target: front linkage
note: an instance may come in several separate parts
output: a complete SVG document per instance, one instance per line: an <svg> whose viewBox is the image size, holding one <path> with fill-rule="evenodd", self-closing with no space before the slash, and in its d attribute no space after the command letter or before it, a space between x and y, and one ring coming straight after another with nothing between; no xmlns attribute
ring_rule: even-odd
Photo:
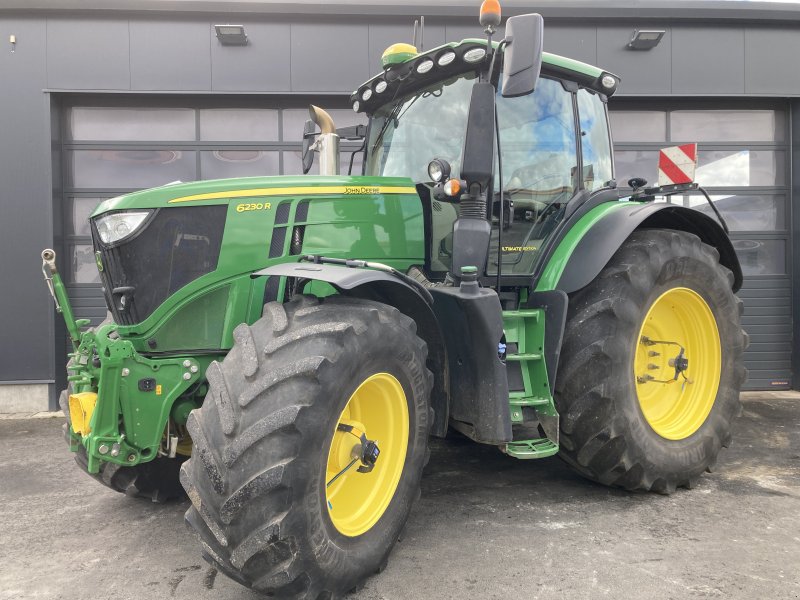
<svg viewBox="0 0 800 600"><path fill-rule="evenodd" d="M177 453L188 454L188 437L184 428L189 412L198 406L193 398L205 395L204 373L212 357L173 356L155 359L147 358L136 352L131 342L117 337L117 325L109 323L81 332L90 323L87 319L75 320L66 290L55 266L55 251L46 249L42 254L44 276L55 302L57 312L62 313L74 350L69 354L68 439L71 451L76 452L83 446L87 452L89 474L99 473L101 461L131 466L150 461L159 455L174 457Z"/></svg>

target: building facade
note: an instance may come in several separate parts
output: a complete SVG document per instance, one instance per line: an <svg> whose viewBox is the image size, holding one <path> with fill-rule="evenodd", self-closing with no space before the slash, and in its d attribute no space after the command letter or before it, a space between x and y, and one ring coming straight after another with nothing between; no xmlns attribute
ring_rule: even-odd
<svg viewBox="0 0 800 600"><path fill-rule="evenodd" d="M129 191L180 181L251 175L300 173L301 134L310 101L329 109L339 127L359 122L347 104L350 91L379 70L380 53L393 42L411 41L414 18L425 15L424 48L482 34L477 22L478 1L432 0L422 5L313 0L289 3L271 1L129 0L121 3L6 0L0 3L0 249L2 344L0 367L0 412L55 409L57 392L65 386L66 339L41 277L39 252L53 246L78 316L100 321L106 314L86 220L99 201ZM800 6L765 2L638 2L544 1L535 4L506 0L504 17L538 10L545 18L545 50L600 66L622 77L621 88L609 104L616 152L616 178L621 186L634 174L655 182L659 147L699 142L698 178L728 222L744 273L744 326L752 342L744 358L750 374L747 389L787 389L800 386L800 357L795 298L800 290L800 261L793 260L800 218L800 76ZM216 36L214 24L243 24L248 42L242 46L224 46ZM658 44L647 51L627 47L635 31L664 31ZM672 200L707 211L704 199L689 194Z"/></svg>

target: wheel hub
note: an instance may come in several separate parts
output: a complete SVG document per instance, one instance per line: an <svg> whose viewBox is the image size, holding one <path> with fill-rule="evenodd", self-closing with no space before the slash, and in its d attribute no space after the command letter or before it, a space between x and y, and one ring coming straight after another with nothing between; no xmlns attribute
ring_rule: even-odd
<svg viewBox="0 0 800 600"><path fill-rule="evenodd" d="M325 478L325 492L329 515L333 524L341 534L352 537L363 534L375 524L388 507L395 493L403 471L409 438L409 414L408 403L402 385L392 374L378 373L364 380L349 399L336 425L329 449Z"/></svg>
<svg viewBox="0 0 800 600"><path fill-rule="evenodd" d="M659 344L676 346L680 349L676 357L667 359L666 363L669 367L674 369L674 376L670 379L658 379L647 373L641 374L636 377L637 383L642 384L649 382L668 384L678 380L679 375L683 377L685 383L693 383L684 372L689 368L689 362L686 356L684 347L674 341L652 340L646 336L640 337L640 343L646 346L651 346ZM646 367L650 370L658 370L663 367L649 361ZM659 352L650 350L647 354L650 359L661 356Z"/></svg>
<svg viewBox="0 0 800 600"><path fill-rule="evenodd" d="M380 451L377 440L368 439L362 424L354 421L347 422L340 421L332 444L328 467L329 471L332 466L341 468L327 483L326 488L330 487L335 481L358 463L360 464L355 471L361 473L368 473L373 470L380 455ZM351 445L354 437L357 442Z"/></svg>
<svg viewBox="0 0 800 600"><path fill-rule="evenodd" d="M715 316L704 298L692 289L677 287L666 291L657 298L646 312L634 350L633 375L639 405L647 423L658 435L671 440L680 440L689 437L703 425L714 404L719 384L722 350Z"/></svg>

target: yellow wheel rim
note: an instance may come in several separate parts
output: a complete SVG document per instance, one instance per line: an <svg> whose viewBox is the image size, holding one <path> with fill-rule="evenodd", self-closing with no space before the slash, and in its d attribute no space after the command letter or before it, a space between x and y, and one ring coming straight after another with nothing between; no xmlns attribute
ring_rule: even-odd
<svg viewBox="0 0 800 600"><path fill-rule="evenodd" d="M389 373L377 373L364 380L351 396L338 421L329 450L326 472L326 496L330 518L337 530L344 535L354 537L365 533L381 518L393 498L403 471L409 438L409 413L405 393L399 381ZM361 446L359 438L361 433L378 444L380 454L371 472L359 472L360 460L345 470L354 458L354 449ZM341 426L352 430L343 432Z"/></svg>
<svg viewBox="0 0 800 600"><path fill-rule="evenodd" d="M721 367L721 343L715 318L707 303L696 291L680 287L667 290L655 300L647 312L636 341L634 372L638 401L646 420L655 432L666 439L682 440L696 432L705 421L713 406L718 389Z"/></svg>

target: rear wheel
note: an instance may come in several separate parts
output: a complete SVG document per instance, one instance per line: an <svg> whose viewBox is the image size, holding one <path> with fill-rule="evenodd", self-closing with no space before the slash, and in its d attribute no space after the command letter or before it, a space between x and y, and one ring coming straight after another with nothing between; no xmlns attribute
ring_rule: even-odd
<svg viewBox="0 0 800 600"><path fill-rule="evenodd" d="M741 356L748 340L740 325L741 301L731 292L732 274L719 263L718 252L689 233L666 230L642 230L634 232L593 282L571 296L555 399L561 418L561 456L580 473L596 481L625 488L670 493L678 486L692 487L703 472L713 467L720 449L730 443L732 419L740 412L739 392L746 375Z"/></svg>
<svg viewBox="0 0 800 600"><path fill-rule="evenodd" d="M269 303L264 310L264 317L251 326L241 325L235 330L235 346L221 364L212 363L208 371L210 391L202 407L191 413L188 426L194 442L195 455L182 469L181 478L193 504L186 515L187 524L199 535L205 558L223 572L248 587L281 598L334 598L351 590L384 566L420 491L421 472L427 457L427 437L432 420L428 401L433 378L425 366L427 348L416 335L414 322L393 308L376 302L338 297L323 300L303 296L287 304Z"/></svg>

